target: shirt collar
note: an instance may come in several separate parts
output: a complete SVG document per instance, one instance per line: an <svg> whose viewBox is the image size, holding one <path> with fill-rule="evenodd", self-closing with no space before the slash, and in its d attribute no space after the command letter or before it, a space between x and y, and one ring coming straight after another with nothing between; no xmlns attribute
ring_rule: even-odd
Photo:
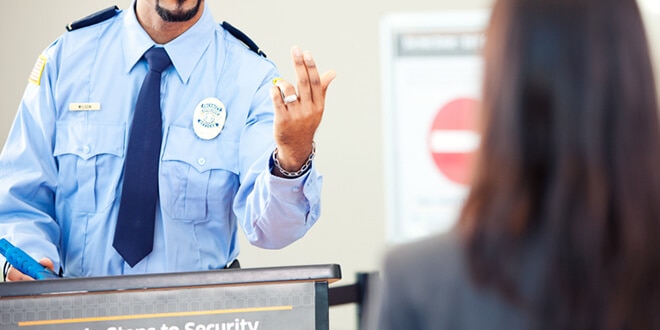
<svg viewBox="0 0 660 330"><path fill-rule="evenodd" d="M183 82L187 82L195 66L199 61L202 55L208 47L214 35L212 32L216 27L216 23L206 3L204 3L203 13L199 20L189 29L181 35L163 46L167 52L171 60L174 68ZM134 2L124 17L124 22L125 28L123 31L124 42L122 43L125 62L125 72L129 72L141 58L146 51L153 46L156 45L139 23L136 16Z"/></svg>

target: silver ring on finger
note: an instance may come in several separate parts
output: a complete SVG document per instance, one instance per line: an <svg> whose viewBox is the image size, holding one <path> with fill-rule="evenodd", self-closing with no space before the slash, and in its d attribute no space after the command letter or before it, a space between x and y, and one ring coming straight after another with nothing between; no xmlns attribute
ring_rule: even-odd
<svg viewBox="0 0 660 330"><path fill-rule="evenodd" d="M294 102L298 100L298 96L296 94L292 94L292 95L285 96L283 99L284 104L289 104Z"/></svg>

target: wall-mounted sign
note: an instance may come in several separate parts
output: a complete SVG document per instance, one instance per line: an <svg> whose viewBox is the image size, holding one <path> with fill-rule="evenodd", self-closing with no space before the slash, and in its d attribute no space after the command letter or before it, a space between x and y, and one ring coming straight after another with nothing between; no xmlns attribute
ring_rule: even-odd
<svg viewBox="0 0 660 330"><path fill-rule="evenodd" d="M382 47L382 84L387 197L388 213L388 242L400 243L450 229L454 224L469 188L472 160L480 139L477 128L478 108L481 89L482 64L481 51L484 40L483 31L488 21L488 11L451 11L447 12L415 14L392 14L383 18L381 27Z"/></svg>

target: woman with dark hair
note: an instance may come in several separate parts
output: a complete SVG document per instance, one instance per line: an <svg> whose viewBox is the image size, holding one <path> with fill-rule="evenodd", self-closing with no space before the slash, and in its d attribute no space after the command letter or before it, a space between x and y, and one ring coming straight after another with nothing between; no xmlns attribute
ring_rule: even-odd
<svg viewBox="0 0 660 330"><path fill-rule="evenodd" d="M660 145L660 138L656 88L643 22L635 0L497 0L486 35L482 115L482 141L472 187L455 231L392 249L385 258L378 314L369 325L376 329L660 329Z"/></svg>

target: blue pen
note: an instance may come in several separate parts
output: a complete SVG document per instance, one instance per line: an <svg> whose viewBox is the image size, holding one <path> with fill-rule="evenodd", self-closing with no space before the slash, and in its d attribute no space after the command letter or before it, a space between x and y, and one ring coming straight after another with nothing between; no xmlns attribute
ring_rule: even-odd
<svg viewBox="0 0 660 330"><path fill-rule="evenodd" d="M0 252L13 267L25 274L37 280L60 278L57 274L40 264L19 248L15 247L5 239L3 237L0 241Z"/></svg>

